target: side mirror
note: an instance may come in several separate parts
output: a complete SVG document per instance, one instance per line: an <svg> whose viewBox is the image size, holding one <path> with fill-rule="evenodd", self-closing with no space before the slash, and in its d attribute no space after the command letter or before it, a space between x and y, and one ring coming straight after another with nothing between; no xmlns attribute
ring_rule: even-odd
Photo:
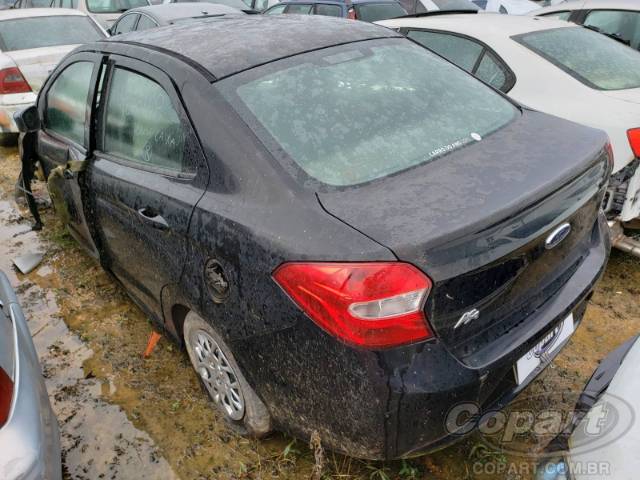
<svg viewBox="0 0 640 480"><path fill-rule="evenodd" d="M40 130L40 120L39 113L35 104L14 113L14 119L19 131L22 133L34 132Z"/></svg>

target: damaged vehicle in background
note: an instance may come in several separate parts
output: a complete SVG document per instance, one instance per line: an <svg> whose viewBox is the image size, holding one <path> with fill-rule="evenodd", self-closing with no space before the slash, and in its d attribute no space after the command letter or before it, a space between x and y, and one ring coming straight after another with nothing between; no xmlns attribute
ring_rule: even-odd
<svg viewBox="0 0 640 480"><path fill-rule="evenodd" d="M0 270L0 479L5 480L60 480L62 476L60 438L57 420L51 408L40 365L27 323L13 290L5 274Z"/></svg>
<svg viewBox="0 0 640 480"><path fill-rule="evenodd" d="M0 11L0 143L5 144L15 143L18 131L13 119L14 113L35 102L37 93L51 71L63 57L80 44L92 42L107 36L106 32L87 15L75 10L61 9L31 9L27 10L10 10Z"/></svg>
<svg viewBox="0 0 640 480"><path fill-rule="evenodd" d="M608 355L600 364L585 387L577 403L572 420L565 433L560 434L547 448L549 458L540 464L536 480L591 480L597 478L609 478L619 480L631 480L637 478L637 473L640 469L640 457L629 453L637 451L640 444L640 424L636 417L640 404L640 383L637 372L637 367L640 362L640 341L637 335L626 342Z"/></svg>
<svg viewBox="0 0 640 480"><path fill-rule="evenodd" d="M321 16L263 15L214 18L119 36L79 48L51 73L36 105L18 115L22 130L30 132L58 211L79 243L119 280L152 321L185 346L195 370L227 423L241 434L259 437L276 428L305 439L317 431L326 447L358 457L373 459L399 458L432 450L460 438L443 423L452 402L468 400L485 407L501 407L526 387L555 357L581 322L589 297L607 262L610 246L606 221L600 209L612 163L607 134L519 106L445 60L391 30L369 24ZM202 49L203 43L224 44L225 49Z"/></svg>
<svg viewBox="0 0 640 480"><path fill-rule="evenodd" d="M609 136L613 151L614 167L603 205L612 232L613 246L640 257L640 242L626 235L624 229L640 229L640 53L600 34L564 21L523 16L457 14L387 20L377 23L397 30L525 105L576 122L604 130Z"/></svg>

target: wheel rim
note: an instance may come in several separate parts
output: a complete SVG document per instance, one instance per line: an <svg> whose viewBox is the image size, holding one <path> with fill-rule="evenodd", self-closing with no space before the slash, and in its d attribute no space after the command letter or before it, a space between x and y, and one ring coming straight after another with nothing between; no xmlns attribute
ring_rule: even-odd
<svg viewBox="0 0 640 480"><path fill-rule="evenodd" d="M219 405L232 420L240 420L244 417L245 404L238 378L229 361L215 340L205 330L197 330L191 335L190 344L193 354L194 365L197 372L215 403Z"/></svg>

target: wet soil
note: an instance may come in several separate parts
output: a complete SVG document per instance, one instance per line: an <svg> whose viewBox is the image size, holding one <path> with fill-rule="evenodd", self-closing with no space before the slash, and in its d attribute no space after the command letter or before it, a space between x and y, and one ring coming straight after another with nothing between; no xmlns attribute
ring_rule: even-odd
<svg viewBox="0 0 640 480"><path fill-rule="evenodd" d="M61 425L65 477L76 479L112 478L249 479L288 479L311 478L314 465L314 452L304 443L277 433L262 441L244 440L227 429L202 390L184 352L163 338L149 359L141 358L152 328L147 318L128 298L121 286L80 250L54 217L50 208L43 207L45 229L38 233L31 232L29 214L13 201L13 186L20 167L14 149L0 149L0 268L8 273L25 311L41 360L53 408ZM520 395L519 404L537 412L543 409L570 410L578 393L606 354L640 330L640 261L615 251L606 272L588 308L585 319L571 341L548 369ZM326 452L322 479L413 479L530 478L535 456L510 454L510 446L486 444L478 433L451 447L422 458L386 463L360 461ZM11 266L11 257L33 251L46 251L44 262L27 276L16 273ZM544 446L539 437L522 437L528 452L533 454ZM39 190L39 197L46 203L46 192Z"/></svg>

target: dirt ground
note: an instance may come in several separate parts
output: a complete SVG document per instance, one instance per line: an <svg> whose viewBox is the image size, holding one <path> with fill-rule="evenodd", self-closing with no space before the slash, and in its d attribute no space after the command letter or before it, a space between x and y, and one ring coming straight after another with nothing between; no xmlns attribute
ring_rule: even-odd
<svg viewBox="0 0 640 480"><path fill-rule="evenodd" d="M41 360L53 408L61 425L65 478L156 479L292 479L311 478L315 454L304 443L277 433L262 441L251 441L236 436L226 428L199 385L186 354L163 337L150 359L141 357L152 328L147 318L128 298L120 285L77 247L49 210L43 208L45 227L41 233L30 232L30 216L13 201L13 185L20 169L14 149L0 149L0 268L8 273L25 311ZM588 308L585 319L567 347L534 383L519 396L532 411L547 408L570 410L576 398L569 392L580 392L596 366L606 354L640 330L640 261L614 251L608 269ZM529 479L534 458L513 456L498 446L487 445L477 433L452 447L422 458L386 463L366 462L324 452L323 479L481 479L486 478ZM11 269L11 257L33 251L46 252L44 262L26 277ZM530 439L529 451L540 449L539 440ZM493 470L479 467L493 464Z"/></svg>

